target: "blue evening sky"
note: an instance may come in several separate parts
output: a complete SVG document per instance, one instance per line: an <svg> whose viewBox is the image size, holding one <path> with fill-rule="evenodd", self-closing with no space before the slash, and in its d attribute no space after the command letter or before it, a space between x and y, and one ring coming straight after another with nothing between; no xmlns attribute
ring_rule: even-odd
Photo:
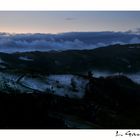
<svg viewBox="0 0 140 140"><path fill-rule="evenodd" d="M21 12L17 11L13 12L8 11L8 12L1 11L0 14L0 32L21 33L60 33L62 32L83 31L126 31L132 29L139 28L140 26L140 12L114 12L109 11L104 12L86 11L74 11L76 12L64 11L60 12L56 11L47 11L39 12L35 11L29 12Z"/></svg>

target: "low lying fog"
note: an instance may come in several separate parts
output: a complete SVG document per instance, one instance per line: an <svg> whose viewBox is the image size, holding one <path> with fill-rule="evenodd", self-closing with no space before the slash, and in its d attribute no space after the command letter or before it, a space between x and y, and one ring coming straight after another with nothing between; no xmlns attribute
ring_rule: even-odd
<svg viewBox="0 0 140 140"><path fill-rule="evenodd" d="M93 71L94 76L96 77L100 77L101 76L106 77L112 75L118 75L119 73L113 73L108 71L103 71L105 72L101 71ZM121 74L125 75L126 76L135 82L140 84L140 71L139 73L131 74L120 73Z"/></svg>

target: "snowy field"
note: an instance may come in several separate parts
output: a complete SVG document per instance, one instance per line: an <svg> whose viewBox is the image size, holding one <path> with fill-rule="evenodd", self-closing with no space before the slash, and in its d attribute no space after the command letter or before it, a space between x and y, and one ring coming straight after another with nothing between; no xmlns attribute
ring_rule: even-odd
<svg viewBox="0 0 140 140"><path fill-rule="evenodd" d="M74 98L82 98L84 94L85 88L86 85L88 81L81 78L77 76L71 75L52 75L44 77L36 77L36 78L29 76L25 76L21 77L21 75L12 74L4 73L0 72L0 88L3 90L7 90L7 88L17 89L20 90L21 93L27 92L32 93L30 92L36 91L50 93L55 94L61 96L66 96ZM73 88L72 84L73 82L75 86Z"/></svg>
<svg viewBox="0 0 140 140"><path fill-rule="evenodd" d="M10 73L6 73L0 72L0 89L4 91L7 91L7 89L11 89L18 90L22 93L32 93L33 91L37 91L47 93L49 93L61 96L67 96L71 98L82 98L84 95L85 91L85 87L88 82L88 81L79 76L67 74L68 75L51 75L43 77L40 76L36 77L29 76L23 75L14 74ZM95 72L94 70L94 76L97 77L103 76L104 77L111 75L117 75L117 73L101 72ZM135 82L140 84L140 75L138 72L137 74L125 75L127 76Z"/></svg>

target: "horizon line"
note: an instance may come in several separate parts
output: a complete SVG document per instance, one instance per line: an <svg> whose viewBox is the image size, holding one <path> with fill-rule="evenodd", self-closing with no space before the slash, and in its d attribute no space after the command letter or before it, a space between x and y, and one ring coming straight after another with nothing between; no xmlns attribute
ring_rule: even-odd
<svg viewBox="0 0 140 140"><path fill-rule="evenodd" d="M102 33L100 32L105 33L105 32L108 33L106 32L111 33L124 33L135 34L139 34L136 32L131 31L133 32L128 31L130 30L124 31L115 31L105 30L103 31L67 31L54 33L44 32L5 32L1 31L3 32L0 31L0 34L12 34L10 35L14 34L12 35L16 34L16 35L20 34L18 35L23 34L47 34L50 35L48 34L55 35L59 34L74 33Z"/></svg>

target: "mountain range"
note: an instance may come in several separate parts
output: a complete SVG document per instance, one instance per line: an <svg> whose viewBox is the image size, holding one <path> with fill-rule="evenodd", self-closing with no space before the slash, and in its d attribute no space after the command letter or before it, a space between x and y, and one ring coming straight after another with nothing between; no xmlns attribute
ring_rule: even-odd
<svg viewBox="0 0 140 140"><path fill-rule="evenodd" d="M140 71L140 44L128 44L124 45L116 44L115 45L111 45L90 50L75 50L59 51L41 52L37 51L29 52L22 52L12 53L10 54L1 52L0 55L0 66L1 70L11 70L9 71L36 73L54 74L83 73L94 70L107 71L121 73L121 72L126 73L135 73Z"/></svg>

